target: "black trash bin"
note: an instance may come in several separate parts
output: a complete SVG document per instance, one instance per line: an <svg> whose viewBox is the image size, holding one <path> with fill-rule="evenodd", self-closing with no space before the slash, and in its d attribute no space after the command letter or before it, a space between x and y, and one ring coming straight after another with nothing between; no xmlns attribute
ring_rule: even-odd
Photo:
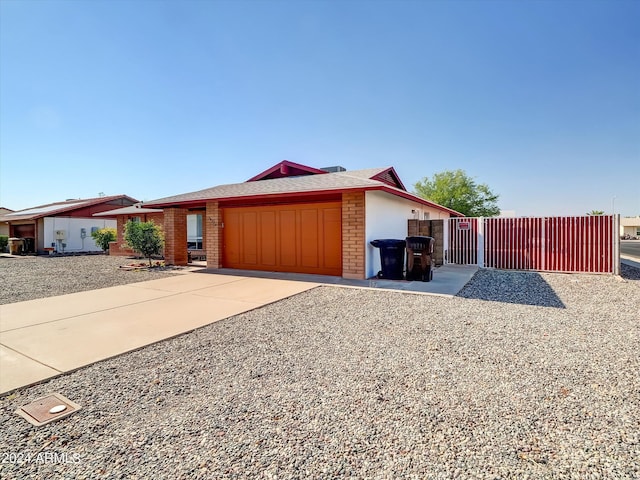
<svg viewBox="0 0 640 480"><path fill-rule="evenodd" d="M380 239L369 242L372 246L380 249L381 265L382 269L378 274L378 278L381 278L393 280L403 280L404 256L406 242L404 240L390 239Z"/></svg>
<svg viewBox="0 0 640 480"><path fill-rule="evenodd" d="M431 237L421 236L406 237L407 261L406 277L408 281L419 280L426 282L432 281L433 276L432 266L433 252L435 243L435 239Z"/></svg>
<svg viewBox="0 0 640 480"><path fill-rule="evenodd" d="M23 238L24 242L24 252L27 253L35 253L35 238L31 237L27 237Z"/></svg>

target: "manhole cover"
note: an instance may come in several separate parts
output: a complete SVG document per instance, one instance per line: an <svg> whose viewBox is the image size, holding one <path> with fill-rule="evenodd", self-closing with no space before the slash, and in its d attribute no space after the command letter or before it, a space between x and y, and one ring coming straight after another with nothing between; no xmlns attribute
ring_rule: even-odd
<svg viewBox="0 0 640 480"><path fill-rule="evenodd" d="M40 426L50 422L67 416L81 409L81 406L71 401L59 394L55 393L38 399L28 404L17 409L16 413L24 418L35 426Z"/></svg>

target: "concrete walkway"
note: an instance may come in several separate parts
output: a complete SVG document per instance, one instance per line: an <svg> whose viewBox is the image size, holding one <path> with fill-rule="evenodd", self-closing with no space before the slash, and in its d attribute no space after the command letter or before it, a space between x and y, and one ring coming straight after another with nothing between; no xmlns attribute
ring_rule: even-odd
<svg viewBox="0 0 640 480"><path fill-rule="evenodd" d="M469 280L478 268L470 266L448 265L435 269L433 282L415 282L380 280L349 280L338 277L268 272L253 272L223 269L215 271L200 270L173 277L4 305L0 305L0 394L166 339L311 289L322 284L360 288L378 288L454 296Z"/></svg>
<svg viewBox="0 0 640 480"><path fill-rule="evenodd" d="M223 275L234 275L261 278L282 279L301 282L312 282L318 284L333 285L347 287L370 288L450 296L456 295L473 276L479 268L475 265L463 265L447 264L434 269L433 282L374 279L361 280L355 279L347 279L339 277L318 275L277 272L268 272L227 269L216 270L216 274Z"/></svg>

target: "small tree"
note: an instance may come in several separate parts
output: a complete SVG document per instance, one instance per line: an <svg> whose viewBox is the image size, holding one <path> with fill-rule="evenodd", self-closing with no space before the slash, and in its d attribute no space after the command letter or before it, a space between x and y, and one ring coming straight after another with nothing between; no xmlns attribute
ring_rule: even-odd
<svg viewBox="0 0 640 480"><path fill-rule="evenodd" d="M486 184L478 184L461 169L453 171L449 170L434 174L431 178L426 177L416 183L414 187L417 195L468 216L494 216L500 214L500 209L497 204L498 195L493 193Z"/></svg>
<svg viewBox="0 0 640 480"><path fill-rule="evenodd" d="M124 238L127 244L135 251L148 258L150 267L152 265L151 258L154 255L158 255L163 252L164 244L164 237L161 226L157 225L152 221L146 222L140 222L128 221L125 226Z"/></svg>
<svg viewBox="0 0 640 480"><path fill-rule="evenodd" d="M109 249L109 243L117 240L117 234L116 229L107 227L92 232L91 235L97 245L106 253Z"/></svg>
<svg viewBox="0 0 640 480"><path fill-rule="evenodd" d="M587 215L590 216L599 216L604 215L604 211L596 210L592 210L591 212L587 212Z"/></svg>

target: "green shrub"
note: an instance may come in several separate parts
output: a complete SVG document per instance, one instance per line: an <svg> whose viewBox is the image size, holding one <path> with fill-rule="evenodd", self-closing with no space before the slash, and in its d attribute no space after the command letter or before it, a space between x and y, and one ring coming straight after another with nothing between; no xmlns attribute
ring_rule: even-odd
<svg viewBox="0 0 640 480"><path fill-rule="evenodd" d="M0 253L6 252L4 251L6 250L8 243L8 238L10 238L6 235L0 235Z"/></svg>
<svg viewBox="0 0 640 480"><path fill-rule="evenodd" d="M146 222L140 222L128 221L125 227L124 237L127 245L137 252L149 259L149 266L152 267L151 258L154 255L158 255L162 254L164 246L164 237L161 226L157 225L152 221Z"/></svg>
<svg viewBox="0 0 640 480"><path fill-rule="evenodd" d="M104 252L108 251L110 242L116 241L117 237L116 229L112 228L103 228L92 232L91 235L95 242L97 246L101 247Z"/></svg>

